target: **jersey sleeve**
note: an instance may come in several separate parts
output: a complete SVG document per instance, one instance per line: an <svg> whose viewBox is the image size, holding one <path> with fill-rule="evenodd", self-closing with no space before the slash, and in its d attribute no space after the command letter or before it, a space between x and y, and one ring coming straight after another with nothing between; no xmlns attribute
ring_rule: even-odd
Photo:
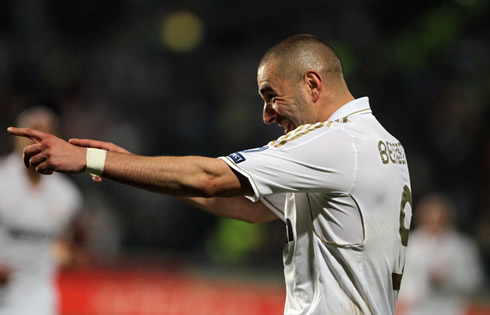
<svg viewBox="0 0 490 315"><path fill-rule="evenodd" d="M261 148L236 152L221 158L232 168L247 178L252 186L254 195L249 198L256 201L272 195L294 192L315 192L338 191L345 192L350 190L355 176L356 153L351 136L345 131L338 129L323 130L300 137L273 142ZM269 202L270 196L264 204L274 211L271 207L276 207L280 201L276 200Z"/></svg>
<svg viewBox="0 0 490 315"><path fill-rule="evenodd" d="M262 197L260 200L266 207L274 213L283 221L285 221L284 209L286 197L286 193L281 193L279 194L275 194Z"/></svg>

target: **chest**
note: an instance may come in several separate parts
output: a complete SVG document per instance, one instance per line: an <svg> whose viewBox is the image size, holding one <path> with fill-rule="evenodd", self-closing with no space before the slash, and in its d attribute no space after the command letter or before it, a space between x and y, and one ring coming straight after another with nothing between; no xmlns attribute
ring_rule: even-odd
<svg viewBox="0 0 490 315"><path fill-rule="evenodd" d="M0 194L0 227L9 235L14 238L24 238L28 239L33 238L40 239L56 237L62 231L64 226L71 216L71 211L69 203L64 196L55 191L54 187L47 186L43 187L20 187L20 185L7 185L3 184L1 188Z"/></svg>

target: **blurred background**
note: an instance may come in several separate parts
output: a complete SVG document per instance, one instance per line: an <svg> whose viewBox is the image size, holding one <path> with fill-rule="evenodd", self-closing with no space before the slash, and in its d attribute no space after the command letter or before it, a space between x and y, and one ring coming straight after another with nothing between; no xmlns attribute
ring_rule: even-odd
<svg viewBox="0 0 490 315"><path fill-rule="evenodd" d="M283 133L280 128L262 124L262 101L257 93L256 69L262 55L270 46L292 34L311 33L332 45L343 62L347 82L354 97L369 96L374 115L403 143L408 157L411 174L414 208L420 198L429 193L439 192L449 197L455 208L454 218L458 230L474 241L479 251L485 275L482 287L472 298L477 303L488 303L490 276L490 29L489 0L457 0L410 2L384 1L222 1L93 0L77 1L47 0L1 0L0 5L0 124L4 130L13 123L17 114L29 105L42 104L55 109L62 117L62 137L93 138L116 143L132 152L144 155L192 155L221 156L238 150L262 146ZM112 266L155 266L159 269L230 279L245 278L265 282L282 293L282 248L284 241L283 223L278 222L262 225L253 225L217 218L194 209L172 198L137 190L107 181L97 185L86 175L71 177L83 192L87 264L114 270ZM0 138L0 154L10 153L12 142L6 131ZM283 301L279 298L279 312Z"/></svg>

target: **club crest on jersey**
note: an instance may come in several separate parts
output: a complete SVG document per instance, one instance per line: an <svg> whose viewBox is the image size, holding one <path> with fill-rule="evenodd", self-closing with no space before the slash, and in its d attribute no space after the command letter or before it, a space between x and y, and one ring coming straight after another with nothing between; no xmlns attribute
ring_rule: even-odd
<svg viewBox="0 0 490 315"><path fill-rule="evenodd" d="M235 164L238 164L246 160L244 156L238 152L236 152L229 155L227 156L230 158L234 161Z"/></svg>

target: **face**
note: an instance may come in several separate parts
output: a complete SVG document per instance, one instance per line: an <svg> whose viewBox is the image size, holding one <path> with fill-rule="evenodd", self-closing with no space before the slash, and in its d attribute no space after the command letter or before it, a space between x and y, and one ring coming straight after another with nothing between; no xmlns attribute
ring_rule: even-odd
<svg viewBox="0 0 490 315"><path fill-rule="evenodd" d="M263 117L264 123L269 124L276 123L282 127L286 133L291 131L304 124L312 122L311 106L307 101L305 91L303 91L301 81L294 85L287 79L278 75L277 64L266 63L259 68L257 77L259 90L260 95L264 101Z"/></svg>
<svg viewBox="0 0 490 315"><path fill-rule="evenodd" d="M444 207L444 205L436 201L432 201L427 204L419 209L420 213L421 212L419 220L420 227L426 231L432 234L437 235L443 232L449 224L448 219L448 215L447 211Z"/></svg>

